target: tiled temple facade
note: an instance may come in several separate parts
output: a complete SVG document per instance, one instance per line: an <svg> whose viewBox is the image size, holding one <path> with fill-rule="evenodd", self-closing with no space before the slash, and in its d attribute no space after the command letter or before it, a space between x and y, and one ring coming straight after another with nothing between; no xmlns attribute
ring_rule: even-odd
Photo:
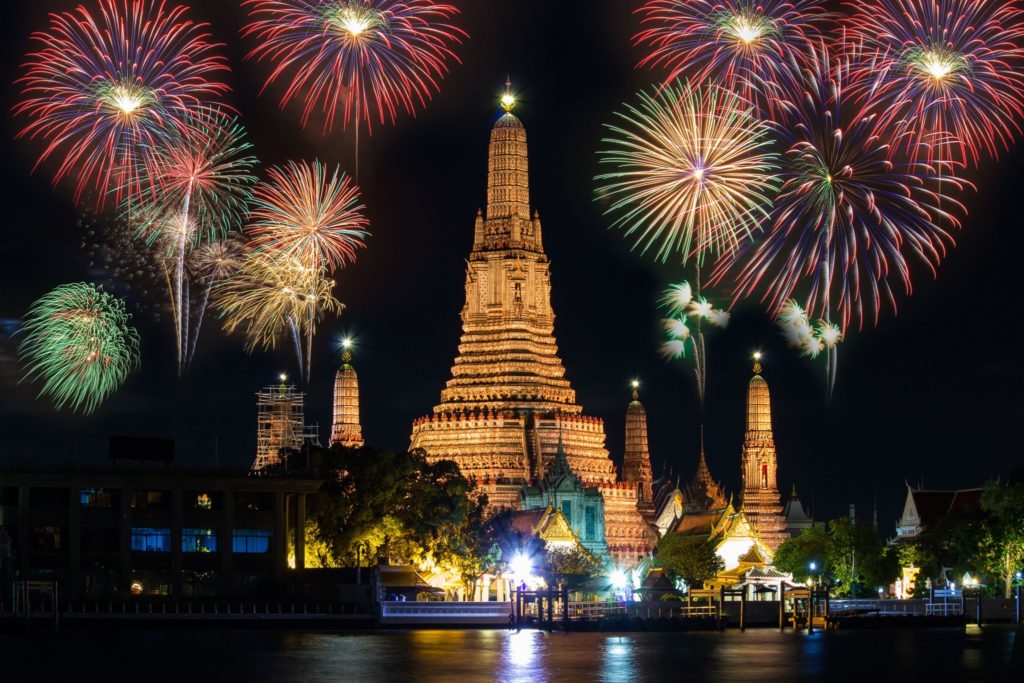
<svg viewBox="0 0 1024 683"><path fill-rule="evenodd" d="M649 529L637 511L637 487L617 484L617 469L609 457L602 420L584 415L565 373L555 340L549 261L543 249L541 219L530 211L527 138L524 125L508 108L495 124L490 135L486 212L477 212L473 246L467 262L462 338L450 377L432 414L414 421L410 447L423 449L432 460L453 459L465 475L476 481L492 507L518 507L521 487L541 482L555 461L560 441L569 466L585 487L598 487L605 495L605 530L615 530L607 540L613 560L621 546L631 556L647 543Z"/></svg>
<svg viewBox="0 0 1024 683"><path fill-rule="evenodd" d="M346 350L342 357L342 365L336 374L334 392L334 402L332 428L330 439L331 444L339 444L345 447L357 448L364 445L359 414L359 391L358 376L351 363L352 358L350 352Z"/></svg>
<svg viewBox="0 0 1024 683"><path fill-rule="evenodd" d="M762 542L774 552L789 535L786 530L787 524L782 514L783 508L777 484L777 457L772 428L770 396L768 385L760 374L761 369L759 361L754 368L754 374L748 386L746 428L741 456L742 478L742 510L758 533Z"/></svg>

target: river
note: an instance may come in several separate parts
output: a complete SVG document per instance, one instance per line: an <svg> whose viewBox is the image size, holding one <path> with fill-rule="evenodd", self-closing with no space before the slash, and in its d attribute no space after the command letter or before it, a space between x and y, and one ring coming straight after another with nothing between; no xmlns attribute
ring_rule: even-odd
<svg viewBox="0 0 1024 683"><path fill-rule="evenodd" d="M899 681L1024 680L1024 631L1003 627L960 630L872 630L803 634L763 629L717 633L561 633L455 630L337 633L260 630L173 630L135 629L64 632L57 636L0 634L0 681L35 683L45 681L157 682L240 681L247 683L401 681L461 683L492 681L543 683L547 681L775 681L820 680Z"/></svg>

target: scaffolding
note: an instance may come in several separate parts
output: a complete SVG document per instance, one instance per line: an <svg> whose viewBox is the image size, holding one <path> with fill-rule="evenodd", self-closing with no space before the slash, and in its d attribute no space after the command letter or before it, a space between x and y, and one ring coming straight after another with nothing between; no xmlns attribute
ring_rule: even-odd
<svg viewBox="0 0 1024 683"><path fill-rule="evenodd" d="M299 450L310 436L310 429L304 425L304 393L298 390L296 386L286 384L284 377L280 384L269 386L257 393L258 420L257 453L252 469L256 472L281 463L281 452L285 450Z"/></svg>

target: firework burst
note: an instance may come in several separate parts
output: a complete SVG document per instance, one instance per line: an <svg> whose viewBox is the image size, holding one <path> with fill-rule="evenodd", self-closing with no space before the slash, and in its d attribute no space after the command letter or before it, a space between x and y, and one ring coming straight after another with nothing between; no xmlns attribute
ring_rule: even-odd
<svg viewBox="0 0 1024 683"><path fill-rule="evenodd" d="M616 123L605 126L614 135L603 140L607 148L599 152L601 164L615 168L598 176L598 197L611 201L606 213L618 215L612 226L624 229L627 236L636 236L635 245L646 251L657 244L657 257L664 262L672 253L679 253L684 264L691 255L699 265L707 254L717 255L734 250L742 240L750 237L767 217L777 185L773 171L777 168L768 127L753 116L748 101L715 85L694 88L682 83L664 88L657 96L640 93L639 102L618 115Z"/></svg>
<svg viewBox="0 0 1024 683"><path fill-rule="evenodd" d="M658 69L666 73L665 83L669 83L684 75L695 85L710 81L751 98L757 93L750 86L750 74L772 79L790 53L804 50L808 40L818 36L818 26L829 17L823 12L821 0L650 0L636 12L642 15L642 30L634 38L634 43L650 48L650 53L640 62L640 66Z"/></svg>
<svg viewBox="0 0 1024 683"><path fill-rule="evenodd" d="M270 252L281 258L293 259L314 271L339 269L355 261L357 249L364 247L364 238L368 236L368 222L364 215L358 187L337 168L332 174L321 162L289 162L285 167L273 167L267 171L268 181L257 186L252 212L252 223L245 229L254 248Z"/></svg>
<svg viewBox="0 0 1024 683"><path fill-rule="evenodd" d="M138 150L155 149L166 136L180 131L189 112L206 102L217 100L229 88L216 79L229 69L206 31L206 25L188 20L185 6L167 10L165 4L147 0L100 0L98 13L81 5L73 11L50 14L50 30L32 35L40 49L27 55L21 84L23 99L13 110L31 119L18 135L41 140L45 145L36 166L52 158L59 160L53 183L69 178L74 182L76 203L89 185L97 189L97 206L101 207L112 189L117 201L140 192Z"/></svg>
<svg viewBox="0 0 1024 683"><path fill-rule="evenodd" d="M131 316L126 313L123 301L90 284L76 283L57 287L34 303L26 318L23 330L24 337L19 346L19 355L26 368L26 379L43 381L40 396L49 396L58 410L68 407L73 411L90 414L121 385L138 363L138 334L129 324Z"/></svg>
<svg viewBox="0 0 1024 683"><path fill-rule="evenodd" d="M175 139L153 150L148 156L145 166L146 199L138 234L148 242L161 244L167 250L172 266L168 279L176 332L179 375L188 369L195 345L192 335L193 327L198 334L205 304L197 311L191 310L187 273L188 253L204 241L222 238L240 227L247 214L252 188L257 179L252 173L257 160L249 153L251 146L245 139L245 133L235 120L214 109L204 108L187 117L187 125ZM194 323L189 320L198 316Z"/></svg>
<svg viewBox="0 0 1024 683"><path fill-rule="evenodd" d="M871 103L854 106L844 89L858 56L850 48L840 57L832 58L822 43L804 62L792 64L792 76L772 86L784 115L776 128L785 150L780 176L783 180L769 232L758 245L745 245L719 262L711 281L720 282L727 273L736 272L736 297L746 296L761 288L775 315L799 288L797 299L810 314L819 313L828 325L837 312L841 335L854 316L862 326L866 308L875 323L886 300L896 309L894 284L911 293L911 262L918 261L934 272L953 239L941 225L957 226L961 205L940 193L942 188L962 188L965 183L957 178L952 164L937 165L918 161L892 162L891 146L903 144L908 132L898 133L881 126ZM835 381L834 346L830 351L829 393Z"/></svg>
<svg viewBox="0 0 1024 683"><path fill-rule="evenodd" d="M616 123L606 126L615 136L603 139L608 148L600 152L600 162L615 169L598 176L598 197L610 202L606 213L618 214L612 225L625 231L644 252L657 244L657 258L665 262L671 254L678 254L684 264L693 256L696 272L694 292L702 306L700 270L704 257L732 252L767 220L777 185L775 178L776 160L767 126L754 117L748 100L717 86L692 87L683 83L666 87L656 96L641 93L637 105L629 105ZM690 340L693 347L698 393L703 404L706 377L703 326L708 315L698 315ZM673 296L692 295L688 283L672 289ZM673 349L678 346L679 338L671 340ZM685 344L675 350L681 355L685 350Z"/></svg>
<svg viewBox="0 0 1024 683"><path fill-rule="evenodd" d="M944 148L959 162L977 165L983 153L995 157L1021 133L1021 120L1024 115L1024 12L1017 0L876 0L866 5L860 3L848 24L856 38L863 42L870 58L863 61L864 74L858 86L862 95L881 98L886 106L880 113L880 122L892 123L915 134L906 137L906 151L933 161Z"/></svg>
<svg viewBox="0 0 1024 683"><path fill-rule="evenodd" d="M334 282L328 278L325 269L310 268L291 258L277 256L258 251L249 254L236 276L214 286L216 302L228 334L240 329L246 335L248 351L255 348L274 349L285 339L290 339L294 347L301 374L308 382L313 341L319 321L328 313L339 314L344 307L333 295Z"/></svg>
<svg viewBox="0 0 1024 683"><path fill-rule="evenodd" d="M343 127L355 123L358 159L358 131L362 124L372 133L373 120L394 122L400 109L412 113L427 102L447 72L449 60L459 61L449 45L461 42L467 34L449 22L459 12L454 6L427 0L245 0L252 19L242 33L258 42L248 57L270 61L274 65L264 87L282 78L290 80L279 101L282 108L294 100L303 100L302 123L304 127L315 110L322 109L325 115L324 132L331 131L339 116Z"/></svg>

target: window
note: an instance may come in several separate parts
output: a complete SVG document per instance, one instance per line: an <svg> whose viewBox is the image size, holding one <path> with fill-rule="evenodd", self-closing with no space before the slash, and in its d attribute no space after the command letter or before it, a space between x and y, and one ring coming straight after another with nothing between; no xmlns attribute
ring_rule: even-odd
<svg viewBox="0 0 1024 683"><path fill-rule="evenodd" d="M206 493L201 493L196 496L195 503L195 507L198 509L204 509L208 510L213 508L213 501L210 495Z"/></svg>
<svg viewBox="0 0 1024 683"><path fill-rule="evenodd" d="M70 491L66 488L55 488L43 487L37 488L33 487L30 491L29 498L33 507L59 509L65 509L69 507L70 499Z"/></svg>
<svg viewBox="0 0 1024 683"><path fill-rule="evenodd" d="M83 526L81 532L81 549L89 551L109 551L116 550L118 546L118 539L114 530L103 527Z"/></svg>
<svg viewBox="0 0 1024 683"><path fill-rule="evenodd" d="M33 541L33 545L37 550L58 551L61 549L61 528L56 526L42 526L40 527L34 527L32 531Z"/></svg>
<svg viewBox="0 0 1024 683"><path fill-rule="evenodd" d="M569 500L561 500L561 510L566 519L569 523L571 525L573 521L572 516L572 502Z"/></svg>
<svg viewBox="0 0 1024 683"><path fill-rule="evenodd" d="M113 505L113 492L98 488L80 489L80 504L82 507L95 508L111 508Z"/></svg>
<svg viewBox="0 0 1024 683"><path fill-rule="evenodd" d="M146 491L133 491L131 507L136 508L166 507L169 502L169 496L163 491Z"/></svg>
<svg viewBox="0 0 1024 683"><path fill-rule="evenodd" d="M156 528L132 528L131 537L131 550L141 552L169 552L171 548L171 538L170 529L164 528L160 529Z"/></svg>
<svg viewBox="0 0 1024 683"><path fill-rule="evenodd" d="M270 549L270 544L271 532L264 530L235 530L232 544L233 552L238 553L259 554L264 553L268 553Z"/></svg>
<svg viewBox="0 0 1024 683"><path fill-rule="evenodd" d="M274 498L273 494L263 493L250 493L246 492L236 494L236 510L243 511L269 511L273 510L274 502Z"/></svg>
<svg viewBox="0 0 1024 683"><path fill-rule="evenodd" d="M592 506L586 506L585 511L585 537L589 540L594 540L597 534L596 527L596 514L595 507L591 505Z"/></svg>
<svg viewBox="0 0 1024 683"><path fill-rule="evenodd" d="M187 552L206 553L217 552L217 531L212 529L202 529L186 528L182 530L182 551Z"/></svg>

